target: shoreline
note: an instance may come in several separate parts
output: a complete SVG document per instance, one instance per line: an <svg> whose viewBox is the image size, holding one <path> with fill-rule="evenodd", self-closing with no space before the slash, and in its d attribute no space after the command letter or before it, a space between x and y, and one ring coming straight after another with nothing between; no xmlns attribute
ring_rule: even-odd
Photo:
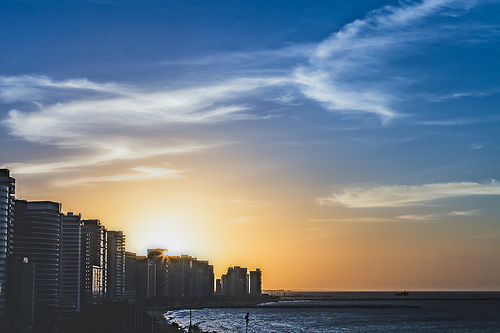
<svg viewBox="0 0 500 333"><path fill-rule="evenodd" d="M385 309L389 310L394 309L413 309L417 311L423 309L422 305L410 304L397 304L403 301L419 302L436 301L440 302L457 301L461 302L476 301L500 301L500 297L459 297L422 298L407 296L402 297L388 298L362 298L356 299L334 298L299 298L290 299L287 297L264 297L258 300L254 299L245 301L232 301L228 300L224 301L209 302L202 304L187 304L176 306L168 306L154 309L155 326L154 333L172 333L187 332L181 329L177 323L169 323L163 315L170 311L184 310L215 309L228 309L232 308L237 309L245 308L252 309L316 309ZM205 332L196 327L189 332L202 333L218 333L216 332ZM330 304L321 304L322 301L332 302ZM388 302L384 303L374 304L374 302ZM352 302L365 302L357 304Z"/></svg>

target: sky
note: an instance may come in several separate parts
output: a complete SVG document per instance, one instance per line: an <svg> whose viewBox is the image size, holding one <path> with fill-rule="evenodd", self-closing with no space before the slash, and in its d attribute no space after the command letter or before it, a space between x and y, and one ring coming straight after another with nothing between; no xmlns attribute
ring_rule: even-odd
<svg viewBox="0 0 500 333"><path fill-rule="evenodd" d="M263 289L329 290L500 290L500 2L493 0L362 0L269 1L129 0L5 0L0 3L0 167L9 168L16 181L16 198L62 202L63 211L81 213L83 218L98 218L110 230L124 230L128 250L144 256L147 248L167 248L171 255L188 254L213 263L217 278L231 265L263 270Z"/></svg>

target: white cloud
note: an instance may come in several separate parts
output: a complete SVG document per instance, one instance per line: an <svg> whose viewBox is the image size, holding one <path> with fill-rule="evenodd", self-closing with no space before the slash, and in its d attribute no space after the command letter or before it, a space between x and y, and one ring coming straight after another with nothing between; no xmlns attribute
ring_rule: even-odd
<svg viewBox="0 0 500 333"><path fill-rule="evenodd" d="M246 101L251 98L269 100L269 90L273 88L274 101L291 107L302 102L304 97L317 102L330 112L377 116L386 121L402 115L393 106L399 81L388 71L390 59L415 50L422 43L436 42L461 33L465 28L424 24L425 19L437 15L450 14L452 10L474 5L475 1L425 0L420 2L406 1L399 6L388 6L367 14L364 18L346 25L343 29L317 45L316 50L310 45L297 45L277 50L225 55L224 59L244 69L229 72L217 71L217 78L209 77L210 70L203 73L203 81L183 82L183 89L161 86L153 88L112 83L98 83L82 78L57 81L49 77L28 75L12 77L0 77L0 100L6 103L30 101L30 105L16 106L2 122L13 136L23 140L66 148L81 148L87 151L74 159L62 158L49 163L27 164L8 164L19 173L56 172L81 166L98 165L119 159L140 159L146 156L176 153L177 148L181 151L187 146L197 150L209 145L196 144L195 139L187 138L188 144L165 144L168 148L151 145L165 138L173 126L218 124L231 121L266 119L268 118ZM203 66L211 66L220 61L220 57L211 57L188 63ZM37 110L32 110L32 103L37 103Z"/></svg>
<svg viewBox="0 0 500 333"><path fill-rule="evenodd" d="M422 46L460 36L467 29L453 24L432 24L426 19L440 15L455 15L475 5L477 1L461 0L425 0L421 2L411 1L400 2L400 6L387 6L369 13L362 19L355 20L319 44L309 61L309 65L300 66L295 71L295 78L306 97L319 102L327 109L333 112L379 115L384 122L401 114L393 106L401 93L401 85L406 82L401 73L393 74L390 64L393 59L402 58L406 55L421 52Z"/></svg>
<svg viewBox="0 0 500 333"><path fill-rule="evenodd" d="M482 195L500 195L500 184L493 180L490 183L484 184L470 182L429 184L413 186L402 185L390 186L383 186L371 188L357 188L347 189L339 194L334 193L330 196L316 199L320 205L342 205L353 208L392 207L399 207L421 205L431 201L449 198Z"/></svg>
<svg viewBox="0 0 500 333"><path fill-rule="evenodd" d="M440 216L433 214L420 215L414 214L409 214L407 215L401 215L397 217L397 218L405 220L414 220L421 221L434 220L438 218Z"/></svg>
<svg viewBox="0 0 500 333"><path fill-rule="evenodd" d="M69 89L73 92L69 101L61 98L60 102L46 105L39 104L37 110L31 112L15 110L10 111L7 118L2 120L2 124L8 128L11 135L32 142L58 146L67 149L79 149L78 151L72 150L74 157L53 158L51 162L28 163L7 163L12 170L18 174L47 173L76 169L83 166L98 166L117 160L143 159L154 156L178 154L197 151L226 144L215 140L198 143L192 138L183 138L171 133L171 129L188 125L208 125L232 121L266 119L267 115L257 115L252 112L252 106L241 102L239 98L271 86L277 86L289 83L287 78L244 78L229 80L216 84L201 84L183 89L159 88L154 91L143 91L138 87L124 86L113 84L99 84L83 79L56 82L47 77L34 76L0 77L0 90L5 92L5 87L18 89L18 98L24 96L34 98L56 95L59 91ZM50 92L39 90L37 94L32 94L32 89L51 88Z"/></svg>
<svg viewBox="0 0 500 333"><path fill-rule="evenodd" d="M448 214L448 215L453 216L470 216L481 215L481 211L477 210L469 210L465 211L453 211L449 213Z"/></svg>
<svg viewBox="0 0 500 333"><path fill-rule="evenodd" d="M308 221L312 222L316 222L337 223L358 223L356 222L363 223L377 223L396 222L400 222L396 219L392 218L366 217L360 217L358 218L339 218L317 219L311 219Z"/></svg>
<svg viewBox="0 0 500 333"><path fill-rule="evenodd" d="M257 89L268 86L284 84L288 81L282 78L248 79L244 78L229 81L216 85L211 85L175 90L163 90L152 92L142 92L138 91L125 93L119 88L113 90L113 84L107 88L121 95L116 97L103 99L85 99L59 103L47 106L36 112L21 112L17 110L10 110L8 118L1 122L10 129L11 134L29 141L66 146L79 146L94 145L95 141L100 141L103 132L110 133L118 129L122 132L128 128L142 128L142 135L147 136L152 128L160 128L173 124L192 124L201 123L205 124L246 119L257 119L262 118L244 111L249 111L249 106L233 102L234 99ZM99 86L85 81L70 85L80 88Z"/></svg>
<svg viewBox="0 0 500 333"><path fill-rule="evenodd" d="M137 180L160 179L179 178L184 177L184 171L152 167L141 167L143 166L130 169L128 173L119 174L103 176L87 177L73 178L65 180L64 179L55 181L52 185L63 187L89 185L93 183L110 182L135 181Z"/></svg>
<svg viewBox="0 0 500 333"><path fill-rule="evenodd" d="M23 175L53 173L59 173L63 171L82 167L99 166L118 160L129 160L144 159L164 155L176 155L195 152L216 147L216 145L188 145L168 148L151 146L147 149L146 145L141 149L130 143L125 143L122 145L110 146L85 155L81 157L73 159L64 159L60 161L45 163L9 163L7 166L12 172L18 175Z"/></svg>
<svg viewBox="0 0 500 333"><path fill-rule="evenodd" d="M325 105L328 110L335 110L343 112L370 113L376 114L383 117L391 118L396 116L396 113L386 106L388 97L374 91L345 91L334 83L329 74L324 71L319 70L314 72L311 72L304 68L299 68L295 74L295 79L298 84L302 86L302 91L306 97L313 99Z"/></svg>
<svg viewBox="0 0 500 333"><path fill-rule="evenodd" d="M126 86L112 83L107 83L101 84L89 81L85 78L73 79L62 81L56 81L46 76L41 76L24 75L11 77L0 76L0 101L8 103L19 101L34 101L43 97L44 95L51 94L58 90L86 90L101 93L124 94L131 93L130 89Z"/></svg>
<svg viewBox="0 0 500 333"><path fill-rule="evenodd" d="M89 185L93 183L100 182L134 181L141 180L156 179L161 178L159 179L179 178L184 177L183 175L184 171L153 167L144 167L140 166L130 169L130 173L102 176L88 177L74 178L66 180L58 180L54 182L55 186L65 187L85 185Z"/></svg>

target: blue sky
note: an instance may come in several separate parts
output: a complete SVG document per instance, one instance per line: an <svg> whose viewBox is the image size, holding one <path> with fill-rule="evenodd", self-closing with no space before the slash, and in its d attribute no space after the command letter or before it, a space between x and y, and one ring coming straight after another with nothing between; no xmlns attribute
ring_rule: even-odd
<svg viewBox="0 0 500 333"><path fill-rule="evenodd" d="M483 278L455 281L454 288L500 288L499 282L487 264L498 259L498 245L476 243L486 238L500 244L499 166L500 84L500 4L493 0L353 1L48 1L2 1L0 11L0 165L10 168L19 185L17 194L33 200L52 199L92 217L104 216L112 229L125 229L133 251L162 244L146 242L133 227L135 212L122 212L119 218L92 204L116 193L118 204L132 201L125 191L142 191L155 198L147 210L153 217L143 220L144 228L178 228L175 219L157 220L180 206L190 207L173 214L196 231L202 223L227 230L248 228L286 234L286 238L314 248L317 239L323 239L317 253L329 253L336 236L360 248L375 224L380 228L372 235L393 245L379 253L382 257L401 245L390 240L410 234L415 243L401 253L419 253L430 247L441 260L449 260L436 245L451 237L458 242L449 250L464 248L458 240L470 238L470 264L483 260L485 265L477 269ZM219 258L232 243L220 239L218 249L185 240L177 249ZM341 279L333 285L321 280L310 285L320 288L371 288L368 280L353 286ZM412 282L420 288L437 288L449 281L444 278L439 284L427 276ZM159 205L157 197L175 201L172 207ZM470 271L468 264L456 261L456 271ZM251 250L243 246L241 258L251 257ZM298 280L290 287L311 288ZM273 248L278 255L290 247L284 243L281 250ZM190 215L197 208L201 216ZM435 238L428 246L422 243Z"/></svg>

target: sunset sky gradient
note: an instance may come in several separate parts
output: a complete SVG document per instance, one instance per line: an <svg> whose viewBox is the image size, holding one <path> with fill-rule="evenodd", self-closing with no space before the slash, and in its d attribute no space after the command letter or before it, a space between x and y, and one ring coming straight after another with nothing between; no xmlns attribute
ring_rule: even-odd
<svg viewBox="0 0 500 333"><path fill-rule="evenodd" d="M99 219L108 229L125 231L128 250L144 255L147 248L168 248L171 255L188 254L214 263L217 278L231 265L262 269L264 289L351 290L500 290L500 2L494 0L304 1L87 0L7 0L0 3L0 166L8 168L17 181L16 198L61 201L64 210Z"/></svg>

